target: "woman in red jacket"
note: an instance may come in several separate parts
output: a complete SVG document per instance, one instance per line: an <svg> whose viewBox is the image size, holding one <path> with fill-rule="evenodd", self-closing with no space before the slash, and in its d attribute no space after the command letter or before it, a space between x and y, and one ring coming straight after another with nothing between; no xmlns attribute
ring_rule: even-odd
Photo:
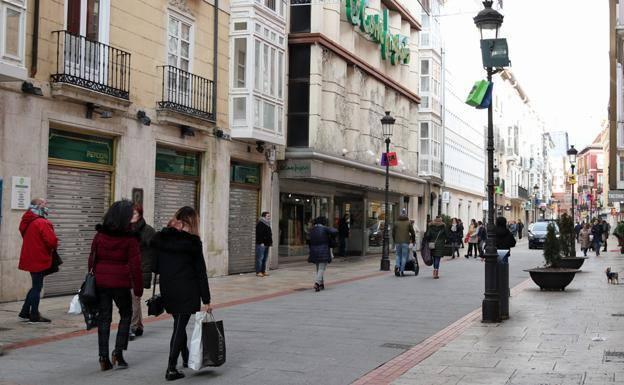
<svg viewBox="0 0 624 385"><path fill-rule="evenodd" d="M115 365L125 369L128 365L121 352L127 349L132 312L132 306L131 287L136 296L140 297L143 291L143 287L139 243L131 228L131 220L133 216L133 203L127 200L122 200L114 203L108 210L103 219L103 224L96 227L97 232L92 243L91 254L89 260L89 270L94 272L98 298L98 331L99 359L101 370L109 370ZM113 300L119 309L120 318L115 345L112 355L112 363L109 357L109 340L112 317L112 306Z"/></svg>
<svg viewBox="0 0 624 385"><path fill-rule="evenodd" d="M44 271L52 266L52 253L58 246L58 239L54 232L53 225L47 218L48 213L47 202L45 199L38 198L32 200L29 209L22 217L19 230L23 238L23 241L18 268L22 270L30 272L33 287L29 290L22 308L18 316L20 320L34 322L50 322L50 320L42 316L39 312L38 308L40 300L40 295L43 285L44 275Z"/></svg>

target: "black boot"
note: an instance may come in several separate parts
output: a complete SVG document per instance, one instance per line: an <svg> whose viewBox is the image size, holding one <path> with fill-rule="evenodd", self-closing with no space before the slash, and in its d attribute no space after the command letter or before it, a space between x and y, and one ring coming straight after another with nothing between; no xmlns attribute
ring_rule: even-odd
<svg viewBox="0 0 624 385"><path fill-rule="evenodd" d="M179 371L174 367L175 368L168 368L166 372L166 376L165 377L167 381L172 381L186 377L185 376L183 372Z"/></svg>
<svg viewBox="0 0 624 385"><path fill-rule="evenodd" d="M400 275L399 267L397 266L395 266L394 272L395 276L399 277Z"/></svg>
<svg viewBox="0 0 624 385"><path fill-rule="evenodd" d="M321 291L320 290L320 285L317 283L315 283L314 286L314 290L317 292Z"/></svg>
<svg viewBox="0 0 624 385"><path fill-rule="evenodd" d="M117 365L120 369L124 369L128 367L128 363L124 360L122 353L122 350L113 350L112 355L112 362L113 366Z"/></svg>

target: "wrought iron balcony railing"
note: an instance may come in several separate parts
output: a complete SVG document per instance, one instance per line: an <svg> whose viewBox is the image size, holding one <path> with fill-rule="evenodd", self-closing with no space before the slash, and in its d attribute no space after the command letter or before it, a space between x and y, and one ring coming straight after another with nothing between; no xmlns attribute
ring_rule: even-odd
<svg viewBox="0 0 624 385"><path fill-rule="evenodd" d="M52 82L67 83L120 98L129 100L130 78L130 53L121 50L99 42L90 40L83 36L73 34L66 31L53 31L57 36L57 62L56 73L51 75Z"/></svg>
<svg viewBox="0 0 624 385"><path fill-rule="evenodd" d="M518 186L518 197L524 199L529 199L528 189L527 191L527 189L520 186Z"/></svg>
<svg viewBox="0 0 624 385"><path fill-rule="evenodd" d="M215 121L215 115L212 101L214 93L214 84L212 80L206 79L170 65L161 66L163 72L162 79L162 92L161 101L157 102L160 108L172 110L181 113L208 120Z"/></svg>

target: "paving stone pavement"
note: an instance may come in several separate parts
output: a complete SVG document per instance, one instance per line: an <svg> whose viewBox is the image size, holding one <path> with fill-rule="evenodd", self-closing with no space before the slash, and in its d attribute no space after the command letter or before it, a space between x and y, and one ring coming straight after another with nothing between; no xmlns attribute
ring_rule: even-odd
<svg viewBox="0 0 624 385"><path fill-rule="evenodd" d="M328 284L325 292L295 291L292 288L309 287L312 266L301 266L299 281L290 285L290 294L248 303L241 303L215 310L215 316L224 320L228 354L227 362L223 367L195 372L188 370L184 383L293 385L300 384L342 385L349 384L443 329L480 306L483 292L483 262L463 259L459 260L445 260L441 266L441 280L432 280L430 268L421 266L421 276L398 278L388 273L332 286L341 273L339 263L332 264L327 274ZM97 362L97 338L95 333L7 351L0 359L0 384L64 384L144 384L163 383L171 325L170 318L149 323L144 336L131 343L125 355L131 366L128 370L99 372ZM514 254L509 276L512 287L526 280L527 276L521 269L538 265L541 259L537 251L528 251L522 244ZM375 259L345 266L346 271L361 269L361 273L377 273L379 260ZM250 279L250 287L263 285L271 279L281 279L279 270L265 280ZM252 290L251 297L259 295L261 290ZM236 292L236 284L230 284L229 289ZM211 285L216 288L216 280L211 280Z"/></svg>
<svg viewBox="0 0 624 385"><path fill-rule="evenodd" d="M590 256L565 292L542 292L534 284L513 297L509 320L494 325L475 322L458 337L395 380L392 385L463 385L486 384L525 385L573 385L624 384L624 279L619 286L607 284L605 269L610 266L613 271L624 272L624 257L617 252L607 252L598 257Z"/></svg>

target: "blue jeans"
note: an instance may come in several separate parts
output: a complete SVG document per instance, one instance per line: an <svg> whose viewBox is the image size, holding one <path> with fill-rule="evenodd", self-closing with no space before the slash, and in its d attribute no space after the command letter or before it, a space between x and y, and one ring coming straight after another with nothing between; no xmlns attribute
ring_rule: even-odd
<svg viewBox="0 0 624 385"><path fill-rule="evenodd" d="M405 265L408 259L409 255L409 244L407 243L397 243L395 246L396 255L396 259L395 266L400 268L399 269L400 273L404 273Z"/></svg>
<svg viewBox="0 0 624 385"><path fill-rule="evenodd" d="M255 267L256 273L266 273L266 263L268 258L269 252L269 246L264 246L261 244L257 244L255 252L255 262L256 260Z"/></svg>
<svg viewBox="0 0 624 385"><path fill-rule="evenodd" d="M43 285L44 275L44 272L31 273L32 287L27 294L20 314L28 316L29 315L34 317L39 314L38 308L40 300L40 296Z"/></svg>
<svg viewBox="0 0 624 385"><path fill-rule="evenodd" d="M597 237L595 237L593 242L595 253L596 251L596 256L599 256L600 254L601 240ZM597 238L599 239L596 239Z"/></svg>
<svg viewBox="0 0 624 385"><path fill-rule="evenodd" d="M439 269L441 257L435 257L434 255L433 260L433 265L434 269Z"/></svg>

